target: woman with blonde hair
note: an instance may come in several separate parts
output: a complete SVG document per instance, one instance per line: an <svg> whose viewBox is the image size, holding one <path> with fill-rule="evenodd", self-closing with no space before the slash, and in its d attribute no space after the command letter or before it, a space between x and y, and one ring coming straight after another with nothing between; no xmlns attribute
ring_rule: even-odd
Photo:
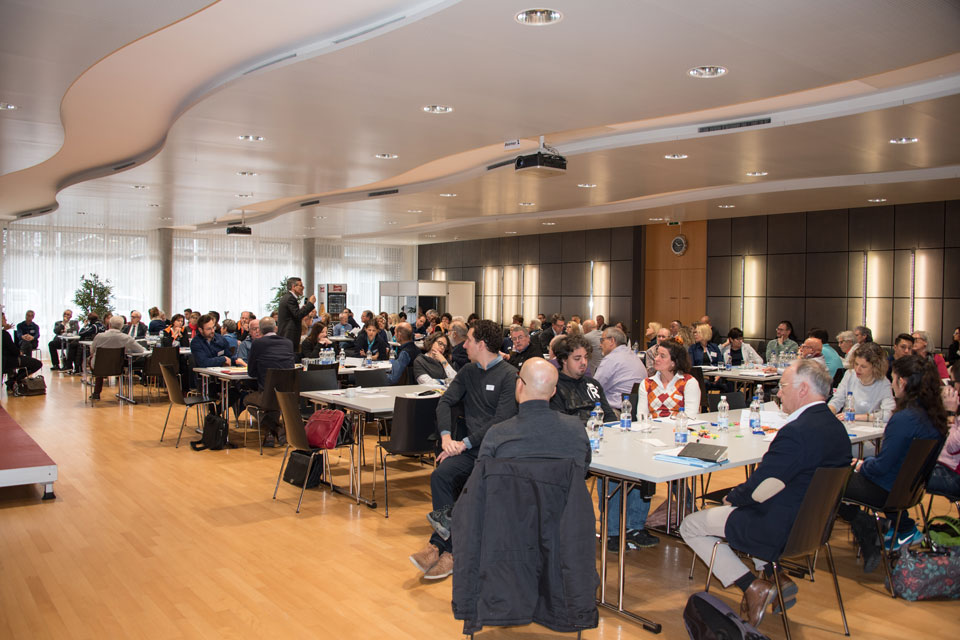
<svg viewBox="0 0 960 640"><path fill-rule="evenodd" d="M654 321L648 323L645 333L646 347L648 349L652 347L657 341L656 339L657 333L662 327L661 323Z"/></svg>
<svg viewBox="0 0 960 640"><path fill-rule="evenodd" d="M567 324L565 334L568 336L582 335L582 329L580 324L574 321Z"/></svg>
<svg viewBox="0 0 960 640"><path fill-rule="evenodd" d="M885 352L877 343L870 342L859 345L854 355L854 367L846 371L841 382L829 404L830 409L835 413L843 413L848 392L853 394L856 416L855 420L870 420L869 414L881 410L887 418L892 414L895 407L895 401L890 382L886 377L887 359Z"/></svg>

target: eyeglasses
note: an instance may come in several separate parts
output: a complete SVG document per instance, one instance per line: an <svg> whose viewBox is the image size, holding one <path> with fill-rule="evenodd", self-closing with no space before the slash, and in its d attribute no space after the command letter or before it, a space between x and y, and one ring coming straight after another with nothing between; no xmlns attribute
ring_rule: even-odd
<svg viewBox="0 0 960 640"><path fill-rule="evenodd" d="M777 387L778 391L782 390L786 387L792 386L796 384L797 383L786 383L780 382Z"/></svg>

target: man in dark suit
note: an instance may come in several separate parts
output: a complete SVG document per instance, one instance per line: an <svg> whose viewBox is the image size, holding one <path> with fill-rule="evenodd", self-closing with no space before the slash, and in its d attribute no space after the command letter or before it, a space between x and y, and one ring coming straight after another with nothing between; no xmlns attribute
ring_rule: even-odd
<svg viewBox="0 0 960 640"><path fill-rule="evenodd" d="M565 333L565 317L559 313L554 313L551 317L549 326L544 328L539 335L539 353L544 354L548 353L550 343L554 337Z"/></svg>
<svg viewBox="0 0 960 640"><path fill-rule="evenodd" d="M785 425L777 434L756 470L747 481L732 489L724 500L724 505L687 515L680 528L681 538L708 564L716 542L724 536L737 550L763 558L777 557L783 549L808 487L817 467L842 467L850 465L851 451L849 439L843 426L823 402L830 392L832 381L825 367L812 360L799 360L784 373L778 394L783 411L789 414ZM726 587L734 583L744 592L740 615L755 626L759 624L767 606L776 598L776 586L769 580L756 576L744 566L729 545L719 545L716 550L714 574ZM782 573L780 579L784 594L784 604L789 608L795 601L797 586ZM763 561L754 559L756 568L770 570Z"/></svg>
<svg viewBox="0 0 960 640"><path fill-rule="evenodd" d="M279 335L286 338L290 341L295 352L299 350L301 334L301 321L313 310L317 297L312 294L301 308L298 301L304 292L304 286L300 278L292 277L287 279L287 292L280 299L278 309L278 331Z"/></svg>
<svg viewBox="0 0 960 640"><path fill-rule="evenodd" d="M148 326L141 321L142 316L140 312L136 310L132 310L130 316L130 322L122 328L122 333L129 335L135 339L141 339L145 338L148 330Z"/></svg>
<svg viewBox="0 0 960 640"><path fill-rule="evenodd" d="M259 326L263 336L251 343L247 361L247 374L257 380L257 390L249 392L243 399L244 405L260 405L268 369L289 369L295 366L295 353L289 339L276 334L276 326L271 316L259 320ZM272 412L268 412L261 427L268 432L263 446L272 446L275 440L281 444L285 444L285 433L279 429L278 416Z"/></svg>
<svg viewBox="0 0 960 640"><path fill-rule="evenodd" d="M469 358L465 348L465 343L468 332L468 326L462 321L454 321L451 325L450 330L447 335L451 348L451 355L450 362L454 370L458 371L469 362Z"/></svg>

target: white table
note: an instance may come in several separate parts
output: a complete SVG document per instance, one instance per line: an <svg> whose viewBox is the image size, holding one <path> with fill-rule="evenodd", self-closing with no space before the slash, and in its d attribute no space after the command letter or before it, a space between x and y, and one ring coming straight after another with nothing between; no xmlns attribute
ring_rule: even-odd
<svg viewBox="0 0 960 640"><path fill-rule="evenodd" d="M623 605L624 576L625 572L626 496L638 481L666 482L677 486L678 503L676 523L678 527L686 505L687 479L722 470L759 463L770 445L764 437L736 427L727 432L720 432L711 422L716 422L718 413L707 413L697 417L708 424L692 426L694 430L707 428L713 437L702 441L727 446L728 461L705 468L653 459L656 454L676 447L672 425L657 424L651 433L623 432L615 428L606 428L599 453L594 453L589 472L597 477L598 495L605 496L601 506L601 588L600 605L641 623L647 629L656 633L661 629L659 624L625 609ZM606 598L607 504L610 497L607 486L611 480L620 482L620 505L618 569L618 600L616 604L608 603ZM860 443L881 438L883 432L873 432L870 423L854 422L849 427L850 443ZM675 488L671 486L668 496L667 530L671 524L670 498ZM659 439L665 446L655 446L642 440ZM696 432L688 430L688 442L697 441ZM696 483L692 482L689 489L694 502L696 494Z"/></svg>
<svg viewBox="0 0 960 640"><path fill-rule="evenodd" d="M202 393L203 397L209 397L209 379L214 378L220 381L221 387L221 403L223 416L229 426L229 386L236 382L254 379L246 373L246 367L235 367L219 366L217 367L197 367L192 370L202 378ZM239 430L239 418L234 421L236 426ZM228 445L229 443L229 429L228 431Z"/></svg>
<svg viewBox="0 0 960 640"><path fill-rule="evenodd" d="M441 390L437 385L399 385L365 389L351 389L323 391L311 391L301 392L301 396L316 404L329 404L351 410L357 414L355 437L359 450L357 463L354 467L356 475L356 494L352 496L357 500L358 504L362 502L371 508L377 508L376 500L362 497L362 464L364 451L363 436L368 416L380 418L388 418L392 416L397 396L420 397L417 394L430 390ZM435 393L425 397L436 397ZM347 392L353 393L348 397Z"/></svg>
<svg viewBox="0 0 960 640"><path fill-rule="evenodd" d="M134 385L133 378L133 369L134 359L150 357L153 353L152 349L139 352L125 352L128 361L127 372L127 390L129 396L123 394L122 384L120 391L117 395L118 398L131 404L137 404L137 401L132 397ZM185 355L190 354L191 350L182 346L179 350L179 355Z"/></svg>

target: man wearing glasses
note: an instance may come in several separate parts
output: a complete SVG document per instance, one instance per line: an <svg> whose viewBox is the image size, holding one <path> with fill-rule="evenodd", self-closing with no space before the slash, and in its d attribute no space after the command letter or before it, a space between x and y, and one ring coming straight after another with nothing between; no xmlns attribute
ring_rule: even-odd
<svg viewBox="0 0 960 640"><path fill-rule="evenodd" d="M612 327L603 331L600 346L603 356L594 376L604 390L611 407L620 410L623 395L630 394L635 383L642 381L647 375L646 369L641 361L626 345L627 340L625 334L618 328Z"/></svg>
<svg viewBox="0 0 960 640"><path fill-rule="evenodd" d="M776 557L783 549L814 473L818 467L842 467L851 465L850 442L844 427L824 403L833 383L825 367L812 360L798 360L785 371L778 391L782 410L789 415L750 479L729 491L722 506L696 512L685 517L680 528L681 537L705 563L709 563L716 542L724 537L731 544L717 546L713 574L727 587L734 583L743 593L740 616L756 627L777 594L769 565L754 558L755 569L766 571L758 577L743 564L730 546L746 553L764 557ZM787 609L795 603L797 587L784 573L780 577Z"/></svg>

